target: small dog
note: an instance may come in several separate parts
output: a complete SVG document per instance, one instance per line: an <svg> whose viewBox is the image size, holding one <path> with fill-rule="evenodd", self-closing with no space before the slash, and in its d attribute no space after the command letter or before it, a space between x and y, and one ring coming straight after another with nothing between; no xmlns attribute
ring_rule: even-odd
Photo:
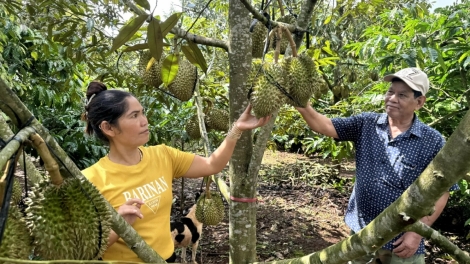
<svg viewBox="0 0 470 264"><path fill-rule="evenodd" d="M196 259L196 253L197 249L202 233L202 228L203 224L198 221L195 215L196 205L195 203L190 209L186 216L182 217L180 221L170 223L172 237L174 242L175 248L182 248L181 259L181 263L186 263L186 247L192 244L192 255L191 262L197 264Z"/></svg>

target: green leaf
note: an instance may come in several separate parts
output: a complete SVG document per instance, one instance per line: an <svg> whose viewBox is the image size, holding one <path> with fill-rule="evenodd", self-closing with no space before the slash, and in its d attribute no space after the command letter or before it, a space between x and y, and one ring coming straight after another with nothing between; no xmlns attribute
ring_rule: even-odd
<svg viewBox="0 0 470 264"><path fill-rule="evenodd" d="M187 49L183 49L182 48L183 52L190 62L197 66L199 66L206 74L207 72L207 64L205 59L197 44L189 40L187 41L189 50ZM187 53L192 53L190 54Z"/></svg>
<svg viewBox="0 0 470 264"><path fill-rule="evenodd" d="M183 13L179 12L173 14L169 17L163 22L160 25L162 33L162 36L165 37L177 23L182 14Z"/></svg>
<svg viewBox="0 0 470 264"><path fill-rule="evenodd" d="M142 7L146 9L146 10L150 10L150 5L148 1L146 0L135 0L136 4L137 4Z"/></svg>
<svg viewBox="0 0 470 264"><path fill-rule="evenodd" d="M113 40L113 44L111 49L110 52L112 52L116 50L128 41L138 30L143 24L148 17L147 13L144 15L139 15L139 16L135 18L130 20L120 31L118 35Z"/></svg>
<svg viewBox="0 0 470 264"><path fill-rule="evenodd" d="M32 51L34 52L31 52L31 57L33 57L36 61L38 58L38 53L36 51Z"/></svg>
<svg viewBox="0 0 470 264"><path fill-rule="evenodd" d="M176 54L169 54L171 55L167 56L163 62L161 70L161 75L163 83L168 87L173 81L177 74L179 66L179 56Z"/></svg>
<svg viewBox="0 0 470 264"><path fill-rule="evenodd" d="M123 51L124 52L128 52L132 51L148 49L149 48L149 44L147 43L140 43L142 44L138 44L131 46L126 47Z"/></svg>
<svg viewBox="0 0 470 264"><path fill-rule="evenodd" d="M329 16L325 19L325 20L323 24L325 25L330 23L331 19L332 19L332 15L331 15Z"/></svg>
<svg viewBox="0 0 470 264"><path fill-rule="evenodd" d="M467 57L467 58L463 64L463 68L466 68L470 63L470 57Z"/></svg>
<svg viewBox="0 0 470 264"><path fill-rule="evenodd" d="M150 52L150 53L154 59L155 58L159 62L163 51L163 38L161 30L159 21L155 19L152 19L149 24L148 29L148 44Z"/></svg>

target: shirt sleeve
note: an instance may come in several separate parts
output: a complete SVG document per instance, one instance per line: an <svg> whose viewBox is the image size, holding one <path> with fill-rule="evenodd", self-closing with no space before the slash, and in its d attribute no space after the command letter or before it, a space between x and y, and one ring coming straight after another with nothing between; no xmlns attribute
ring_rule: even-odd
<svg viewBox="0 0 470 264"><path fill-rule="evenodd" d="M195 154L190 153L181 151L177 149L171 147L165 146L167 153L168 153L173 164L173 172L174 178L179 178L183 176L189 169L195 157Z"/></svg>
<svg viewBox="0 0 470 264"><path fill-rule="evenodd" d="M362 128L365 120L371 114L365 113L359 115L343 118L335 118L331 119L334 126L339 137L335 140L342 141L357 141L361 133Z"/></svg>

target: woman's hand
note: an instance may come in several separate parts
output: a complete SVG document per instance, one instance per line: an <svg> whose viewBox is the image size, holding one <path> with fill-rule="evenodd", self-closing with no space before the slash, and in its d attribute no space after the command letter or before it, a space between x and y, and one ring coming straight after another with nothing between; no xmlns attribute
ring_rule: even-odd
<svg viewBox="0 0 470 264"><path fill-rule="evenodd" d="M132 199L130 199L120 206L118 210L118 214L119 214L123 217L125 221L131 225L135 222L137 218L143 219L143 216L140 209L141 207L144 203L141 199L135 198Z"/></svg>
<svg viewBox="0 0 470 264"><path fill-rule="evenodd" d="M263 117L259 119L252 115L251 112L252 107L250 103L248 106L238 119L236 123L237 128L242 131L249 130L259 127L263 126L270 120L271 116Z"/></svg>

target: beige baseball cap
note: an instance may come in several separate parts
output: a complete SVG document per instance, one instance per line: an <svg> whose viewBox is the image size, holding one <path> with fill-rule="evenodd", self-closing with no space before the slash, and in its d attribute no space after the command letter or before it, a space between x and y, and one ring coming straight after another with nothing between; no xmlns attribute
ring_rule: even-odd
<svg viewBox="0 0 470 264"><path fill-rule="evenodd" d="M391 82L393 78L398 78L404 82L412 89L421 92L423 96L428 92L429 88L429 80L426 73L417 68L411 67L413 68L405 68L399 71L394 74L387 75L384 77L384 81Z"/></svg>

